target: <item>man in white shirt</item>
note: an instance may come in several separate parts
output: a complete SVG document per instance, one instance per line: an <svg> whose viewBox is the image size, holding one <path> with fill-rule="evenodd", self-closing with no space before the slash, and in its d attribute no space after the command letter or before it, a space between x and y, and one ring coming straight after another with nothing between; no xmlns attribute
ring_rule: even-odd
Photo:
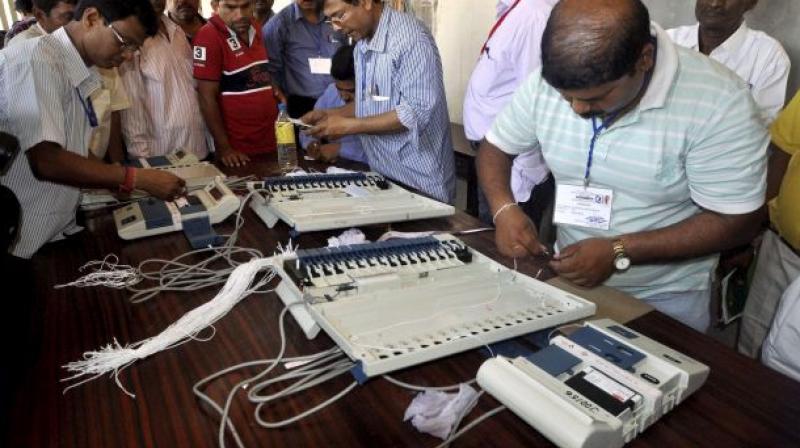
<svg viewBox="0 0 800 448"><path fill-rule="evenodd" d="M765 124L771 123L783 107L785 101L787 82L790 69L790 59L781 45L777 40L760 31L750 29L744 19L744 14L756 6L758 0L697 0L695 14L699 24L675 28L667 31L668 35L679 45L697 50L728 67L748 83L755 100L761 110Z"/></svg>
<svg viewBox="0 0 800 448"><path fill-rule="evenodd" d="M198 101L192 71L192 50L183 30L165 15L165 0L150 0L158 17L158 31L155 36L145 41L139 53L119 68L126 89L131 95L131 107L122 112L122 129L129 157L148 157L165 155L180 150L197 155L200 160L208 155L205 127Z"/></svg>
<svg viewBox="0 0 800 448"><path fill-rule="evenodd" d="M95 65L105 68L115 68L137 51L147 36L152 36L157 30L156 18L150 4L145 0L82 0L75 14L77 19L49 35L29 40L0 52L0 130L16 136L19 140L21 151L0 183L13 191L21 205L22 213L18 239L11 248L11 253L18 258L30 258L47 242L61 239L73 222L79 201L81 187L118 189L128 193L136 187L162 199L174 199L184 191L184 181L168 172L109 165L87 157L92 128L98 126L98 117L93 105L92 94L101 87L99 76L90 68Z"/></svg>
<svg viewBox="0 0 800 448"><path fill-rule="evenodd" d="M480 57L470 79L465 96L463 114L465 133L475 149L484 137L495 117L510 100L517 87L534 71L541 66L541 37L551 10L556 0L500 0L497 7L499 15L481 51ZM554 184L540 151L531 151L515 158L512 166L511 185L515 199L538 228L544 211L552 200ZM479 189L479 216L485 223L491 223L492 219L484 194Z"/></svg>
<svg viewBox="0 0 800 448"><path fill-rule="evenodd" d="M103 159L108 151L110 162L121 162L124 158L124 146L122 140L120 111L130 106L127 93L123 87L116 68L107 69L92 67L101 77L103 87L92 94L93 106L98 118L98 126L94 128L89 147L90 153L99 159ZM76 0L33 0L34 14L38 22L9 41L9 46L19 45L26 40L52 33L73 20Z"/></svg>

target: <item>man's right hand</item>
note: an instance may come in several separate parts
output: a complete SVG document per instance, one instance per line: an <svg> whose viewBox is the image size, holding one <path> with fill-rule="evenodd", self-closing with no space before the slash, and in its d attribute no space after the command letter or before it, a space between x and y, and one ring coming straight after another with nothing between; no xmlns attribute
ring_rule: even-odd
<svg viewBox="0 0 800 448"><path fill-rule="evenodd" d="M496 243L499 250L505 256L516 258L522 258L528 256L538 256L547 253L547 248L538 241L538 233L534 225L528 216L518 206L514 205L509 207L497 216L496 221Z"/></svg>
<svg viewBox="0 0 800 448"><path fill-rule="evenodd" d="M170 201L175 199L185 193L185 181L179 177L167 171L148 169L139 169L136 174L136 188L143 190L160 199Z"/></svg>
<svg viewBox="0 0 800 448"><path fill-rule="evenodd" d="M249 157L245 154L240 152L233 149L228 149L226 150L218 150L217 156L226 167L240 167L246 165L250 161Z"/></svg>
<svg viewBox="0 0 800 448"><path fill-rule="evenodd" d="M304 123L314 126L325 119L328 115L327 111L323 109L316 109L307 113L299 119Z"/></svg>

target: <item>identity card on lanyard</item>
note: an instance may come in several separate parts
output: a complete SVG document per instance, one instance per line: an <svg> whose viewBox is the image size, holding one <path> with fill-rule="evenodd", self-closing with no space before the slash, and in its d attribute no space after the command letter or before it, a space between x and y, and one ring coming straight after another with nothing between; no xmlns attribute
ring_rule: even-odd
<svg viewBox="0 0 800 448"><path fill-rule="evenodd" d="M583 185L572 185L559 183L556 188L556 196L554 214L554 223L561 225L590 228L604 230L609 230L610 226L613 200L613 190L606 188L590 187L590 174L595 144L602 130L606 128L614 119L614 115L610 116L598 126L594 117L592 118L593 134L590 144Z"/></svg>

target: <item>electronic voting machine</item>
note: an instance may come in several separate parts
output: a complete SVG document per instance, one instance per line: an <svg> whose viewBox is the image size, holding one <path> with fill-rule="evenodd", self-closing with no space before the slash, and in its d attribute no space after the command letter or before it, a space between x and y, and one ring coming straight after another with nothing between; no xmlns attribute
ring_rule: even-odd
<svg viewBox="0 0 800 448"><path fill-rule="evenodd" d="M194 154L179 151L173 154L162 156L135 159L127 163L130 167L166 170L185 180L187 190L191 191L202 188L214 181L218 177L225 179L225 175L214 165L208 162L200 162ZM83 190L81 197L81 208L89 210L119 203L114 193L106 189ZM130 194L131 199L140 199L148 196L145 192L137 190Z"/></svg>
<svg viewBox="0 0 800 448"><path fill-rule="evenodd" d="M455 211L454 207L408 191L390 181L380 174L372 172L353 172L334 174L314 174L266 178L262 181L248 183L249 190L254 193L250 205L254 212L271 228L280 220L284 221L297 233L421 219L451 216Z"/></svg>
<svg viewBox="0 0 800 448"><path fill-rule="evenodd" d="M122 239L129 240L183 230L195 248L204 247L215 242L217 238L210 226L223 221L239 210L240 200L225 184L222 178L218 177L206 187L191 192L186 196L173 201L165 201L154 198L145 198L118 209L113 214L118 234Z"/></svg>
<svg viewBox="0 0 800 448"><path fill-rule="evenodd" d="M579 297L509 269L474 250L452 235L442 234L423 238L399 239L329 248L299 250L294 254L274 257L274 265L282 280L275 291L287 306L301 302L305 306L292 306L288 309L310 339L315 337L321 327L357 365L356 374L367 378L429 361L467 350L594 315L596 305Z"/></svg>
<svg viewBox="0 0 800 448"><path fill-rule="evenodd" d="M508 358L496 357L484 362L477 375L479 385L558 446L566 448L610 448L623 446L702 386L709 373L709 367L609 319L589 321L572 335L552 337L549 346L527 357Z"/></svg>

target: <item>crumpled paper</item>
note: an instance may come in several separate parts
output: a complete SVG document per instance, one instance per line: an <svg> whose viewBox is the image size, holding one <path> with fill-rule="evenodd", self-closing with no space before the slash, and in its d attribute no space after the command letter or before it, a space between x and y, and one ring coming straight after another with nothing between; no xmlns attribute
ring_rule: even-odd
<svg viewBox="0 0 800 448"><path fill-rule="evenodd" d="M417 395L412 401L405 413L404 421L411 421L412 425L421 432L427 433L445 440L451 433L455 424L465 415L470 412L477 402L477 391L467 384L460 384L458 393L449 393L438 391L426 391Z"/></svg>

